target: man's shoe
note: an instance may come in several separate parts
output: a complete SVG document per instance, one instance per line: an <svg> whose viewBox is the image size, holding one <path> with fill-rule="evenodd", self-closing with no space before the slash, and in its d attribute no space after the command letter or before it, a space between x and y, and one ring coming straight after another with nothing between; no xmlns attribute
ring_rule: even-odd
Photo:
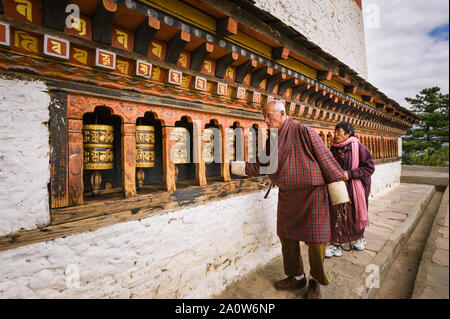
<svg viewBox="0 0 450 319"><path fill-rule="evenodd" d="M306 297L308 299L321 299L320 285L319 284L316 280L311 278L308 285Z"/></svg>
<svg viewBox="0 0 450 319"><path fill-rule="evenodd" d="M286 290L293 289L302 288L306 285L307 279L306 281L306 276L299 280L297 280L294 276L290 276L285 279L275 282L275 288L278 290Z"/></svg>

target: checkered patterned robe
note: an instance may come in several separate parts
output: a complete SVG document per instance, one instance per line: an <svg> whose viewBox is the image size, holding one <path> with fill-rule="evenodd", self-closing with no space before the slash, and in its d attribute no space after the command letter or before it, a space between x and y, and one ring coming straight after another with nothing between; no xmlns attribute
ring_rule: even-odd
<svg viewBox="0 0 450 319"><path fill-rule="evenodd" d="M276 173L268 175L272 182L279 187L279 192L277 216L277 233L281 238L314 243L330 242L330 227L329 204L327 184L333 182L344 180L343 171L317 133L307 126L288 118L282 128L278 138L278 169ZM246 174L250 176L258 176L261 163L246 163Z"/></svg>

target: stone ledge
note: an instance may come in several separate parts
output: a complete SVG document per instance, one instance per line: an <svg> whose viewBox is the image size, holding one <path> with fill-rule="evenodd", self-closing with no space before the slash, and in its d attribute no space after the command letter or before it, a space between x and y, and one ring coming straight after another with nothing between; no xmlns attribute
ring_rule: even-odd
<svg viewBox="0 0 450 319"><path fill-rule="evenodd" d="M412 295L412 299L449 299L449 262L448 229L449 207L449 188L447 187L442 199L442 201L436 216L425 247L419 267Z"/></svg>
<svg viewBox="0 0 450 319"><path fill-rule="evenodd" d="M448 168L442 167L416 166L402 165L401 176L401 183L421 184L434 185L439 190L444 191L449 184L449 173Z"/></svg>
<svg viewBox="0 0 450 319"><path fill-rule="evenodd" d="M375 159L374 162L377 166L379 164L391 163L395 162L402 161L402 158L400 157L392 157L390 158L383 158Z"/></svg>
<svg viewBox="0 0 450 319"><path fill-rule="evenodd" d="M379 251L375 251L377 255L365 266L374 265L379 266L379 282L381 283L386 276L391 265L412 233L435 192L434 187L426 185L404 184L400 184L396 191L402 191L408 194L415 193L415 203L409 211L406 218L395 231L389 232L389 236ZM365 284L366 280L370 280L369 276L373 276L372 272L366 272L359 281L360 286L356 288L356 295L363 299L374 298L377 292L377 287L368 288ZM402 199L397 200L393 194L386 194L385 201L395 201L397 205L401 205ZM371 238L369 234L366 237L368 241L368 249ZM405 198L404 200L410 203L413 198ZM381 198L377 200L383 200Z"/></svg>

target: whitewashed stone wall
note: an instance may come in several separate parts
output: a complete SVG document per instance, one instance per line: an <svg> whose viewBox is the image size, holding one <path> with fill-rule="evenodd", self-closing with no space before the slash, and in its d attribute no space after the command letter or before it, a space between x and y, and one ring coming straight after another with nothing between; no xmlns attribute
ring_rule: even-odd
<svg viewBox="0 0 450 319"><path fill-rule="evenodd" d="M370 198L375 199L380 196L391 190L400 184L401 172L401 160L396 162L381 164L376 165L375 171L372 177L372 184Z"/></svg>
<svg viewBox="0 0 450 319"><path fill-rule="evenodd" d="M0 203L1 207L0 220L0 236L15 232L22 229L29 230L48 223L50 218L49 211L47 186L50 174L49 167L49 136L47 124L49 120L49 105L50 99L46 91L46 87L44 83L37 81L32 82L0 78Z"/></svg>
<svg viewBox="0 0 450 319"><path fill-rule="evenodd" d="M362 10L358 6L354 0L255 0L255 5L259 8L268 12L288 25L292 27L305 36L310 41L321 47L324 51L332 55L356 71L363 78L368 79L363 18Z"/></svg>
<svg viewBox="0 0 450 319"><path fill-rule="evenodd" d="M239 196L194 207L151 217L137 221L122 223L90 232L21 247L0 253L0 298L205 298L219 292L229 284L277 256L281 251L276 231L277 188L264 200L265 191Z"/></svg>

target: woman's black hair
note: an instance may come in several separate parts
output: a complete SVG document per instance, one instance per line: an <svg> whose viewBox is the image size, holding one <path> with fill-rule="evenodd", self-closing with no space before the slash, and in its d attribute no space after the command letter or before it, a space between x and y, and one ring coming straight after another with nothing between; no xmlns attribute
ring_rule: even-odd
<svg viewBox="0 0 450 319"><path fill-rule="evenodd" d="M354 128L353 125L347 122L340 122L335 126L335 130L339 129L340 128L344 130L345 134L349 134L350 132L350 136L355 136Z"/></svg>

